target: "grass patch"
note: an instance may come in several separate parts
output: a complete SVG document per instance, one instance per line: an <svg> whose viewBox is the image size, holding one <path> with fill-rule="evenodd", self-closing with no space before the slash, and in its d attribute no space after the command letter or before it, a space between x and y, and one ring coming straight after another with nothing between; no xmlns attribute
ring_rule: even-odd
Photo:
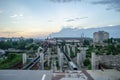
<svg viewBox="0 0 120 80"><path fill-rule="evenodd" d="M8 54L6 59L0 60L0 69L8 69L14 65L22 61L22 57L21 54L13 53L9 53L11 54Z"/></svg>

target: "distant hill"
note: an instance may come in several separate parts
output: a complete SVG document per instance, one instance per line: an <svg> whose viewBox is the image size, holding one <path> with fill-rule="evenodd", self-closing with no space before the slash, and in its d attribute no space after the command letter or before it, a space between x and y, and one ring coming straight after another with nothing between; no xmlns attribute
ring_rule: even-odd
<svg viewBox="0 0 120 80"><path fill-rule="evenodd" d="M85 29L71 28L64 28L59 31L60 32L52 33L51 36L54 37L81 37L81 33L82 35L84 32L84 36L87 37L91 37L92 38L93 37L93 33L99 31L105 31L109 33L110 35L110 37L116 38L120 38L120 25L115 25L117 26L108 26L97 28L91 28Z"/></svg>

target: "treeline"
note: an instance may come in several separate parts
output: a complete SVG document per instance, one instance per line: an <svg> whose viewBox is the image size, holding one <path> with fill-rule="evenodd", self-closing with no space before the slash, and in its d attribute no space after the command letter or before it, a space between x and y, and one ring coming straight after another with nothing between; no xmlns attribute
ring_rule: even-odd
<svg viewBox="0 0 120 80"><path fill-rule="evenodd" d="M29 43L33 43L33 39L25 39L27 40L14 41L8 40L10 41L0 41L0 48L2 49L6 49L10 48L19 49L23 50L26 49L26 45L31 44Z"/></svg>

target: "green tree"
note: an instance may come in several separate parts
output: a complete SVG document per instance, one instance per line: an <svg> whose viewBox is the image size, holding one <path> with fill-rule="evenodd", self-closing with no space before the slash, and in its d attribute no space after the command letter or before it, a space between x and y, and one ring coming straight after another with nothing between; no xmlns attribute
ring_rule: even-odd
<svg viewBox="0 0 120 80"><path fill-rule="evenodd" d="M13 53L9 53L11 54L8 54L8 60L10 60L14 59L17 55Z"/></svg>
<svg viewBox="0 0 120 80"><path fill-rule="evenodd" d="M89 40L87 40L85 39L83 43L84 46L90 45Z"/></svg>
<svg viewBox="0 0 120 80"><path fill-rule="evenodd" d="M87 66L91 64L90 61L89 57L88 59L87 57L84 61L84 66Z"/></svg>

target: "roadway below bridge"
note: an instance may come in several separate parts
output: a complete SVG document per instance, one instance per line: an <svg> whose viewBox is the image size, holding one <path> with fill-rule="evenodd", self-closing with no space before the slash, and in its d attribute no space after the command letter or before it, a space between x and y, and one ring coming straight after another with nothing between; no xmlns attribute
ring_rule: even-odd
<svg viewBox="0 0 120 80"><path fill-rule="evenodd" d="M29 70L33 68L34 66L35 68L35 66L39 61L40 63L40 56L38 56L35 58L29 63L22 68L24 70ZM47 55L46 51L47 53L47 47L43 52L45 57L46 53Z"/></svg>
<svg viewBox="0 0 120 80"><path fill-rule="evenodd" d="M78 70L78 67L77 66L67 54L68 53L60 49L65 56L66 59L68 63L71 70Z"/></svg>

